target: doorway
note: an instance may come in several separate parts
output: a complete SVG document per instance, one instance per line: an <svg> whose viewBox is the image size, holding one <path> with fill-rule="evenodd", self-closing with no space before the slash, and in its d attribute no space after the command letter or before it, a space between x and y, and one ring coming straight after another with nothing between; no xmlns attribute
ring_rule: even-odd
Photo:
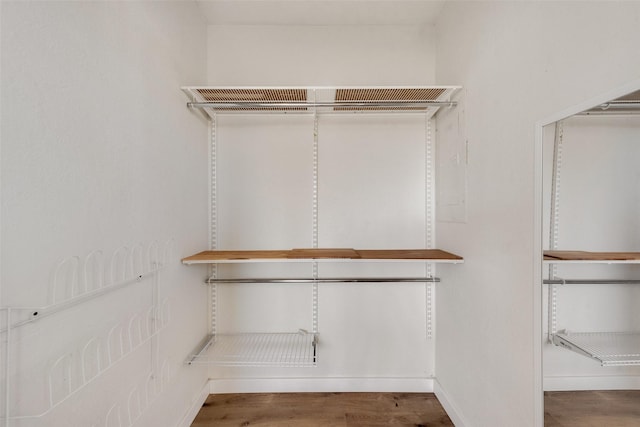
<svg viewBox="0 0 640 427"><path fill-rule="evenodd" d="M538 122L536 129L536 213L534 270L536 275L534 296L536 321L535 345L539 369L537 403L539 418L538 425L553 426L570 426L582 416L598 417L598 413L572 409L572 403L578 404L584 396L556 394L566 392L599 391L598 396L607 399L606 390L640 390L640 317L636 314L640 301L640 177L637 166L640 155L640 83L636 82ZM614 411L594 401L590 406L603 408L606 416L620 416L624 410ZM545 407L545 392L552 392L563 404L550 403ZM640 422L640 414L628 414L634 424Z"/></svg>

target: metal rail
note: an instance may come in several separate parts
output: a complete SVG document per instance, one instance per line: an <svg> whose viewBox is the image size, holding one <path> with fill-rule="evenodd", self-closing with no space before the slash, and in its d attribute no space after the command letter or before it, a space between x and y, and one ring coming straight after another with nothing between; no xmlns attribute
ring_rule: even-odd
<svg viewBox="0 0 640 427"><path fill-rule="evenodd" d="M612 101L610 102L604 103L590 109L577 114L578 115L604 115L627 114L640 114L640 101Z"/></svg>
<svg viewBox="0 0 640 427"><path fill-rule="evenodd" d="M454 101L435 101L425 100L423 101L391 101L351 102L347 101L329 102L266 102L244 101L206 102L188 102L187 107L192 108L233 109L238 108L256 109L267 108L300 108L333 107L354 107L367 108L371 107L394 108L415 108L438 107L455 107L458 103Z"/></svg>
<svg viewBox="0 0 640 427"><path fill-rule="evenodd" d="M243 278L229 279L209 278L204 283L211 284L225 283L230 284L252 284L261 283L280 284L303 283L405 283L422 283L427 282L432 283L436 283L440 282L440 278L436 277L390 277L386 278L380 277L369 277L365 278L361 277L354 277L350 278Z"/></svg>

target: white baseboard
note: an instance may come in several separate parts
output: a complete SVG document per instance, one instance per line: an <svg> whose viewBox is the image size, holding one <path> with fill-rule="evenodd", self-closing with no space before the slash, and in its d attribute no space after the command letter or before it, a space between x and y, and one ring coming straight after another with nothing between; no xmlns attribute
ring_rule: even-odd
<svg viewBox="0 0 640 427"><path fill-rule="evenodd" d="M234 393L273 393L296 392L433 392L433 386L434 380L430 378L249 378L245 379L210 379L209 384L209 390L210 394Z"/></svg>
<svg viewBox="0 0 640 427"><path fill-rule="evenodd" d="M543 389L546 391L568 391L591 390L636 390L640 389L640 376L587 376L583 377L545 377L543 380Z"/></svg>
<svg viewBox="0 0 640 427"><path fill-rule="evenodd" d="M189 409L183 418L178 425L178 427L190 427L206 400L210 393L209 390L209 384L206 382L201 391L198 395L193 401Z"/></svg>
<svg viewBox="0 0 640 427"><path fill-rule="evenodd" d="M434 392L438 400L453 423L457 427L468 427L472 425L465 420L461 412L457 407L454 402L450 399L445 391L436 379L434 382Z"/></svg>

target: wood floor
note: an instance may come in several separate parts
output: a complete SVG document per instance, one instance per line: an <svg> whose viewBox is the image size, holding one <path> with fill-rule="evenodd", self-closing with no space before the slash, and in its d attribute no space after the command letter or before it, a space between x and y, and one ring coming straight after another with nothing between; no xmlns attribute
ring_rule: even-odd
<svg viewBox="0 0 640 427"><path fill-rule="evenodd" d="M244 427L251 426L274 427L317 427L323 426L342 427L425 426L454 426L433 394L429 393L284 393L280 394L226 394L210 395L191 427ZM545 392L545 427L640 427L640 390L619 391Z"/></svg>
<svg viewBox="0 0 640 427"><path fill-rule="evenodd" d="M226 394L210 395L191 427L227 426L242 427L250 426L273 427L314 427L318 426L345 427L369 427L410 426L417 427L454 426L433 393L281 393L279 394Z"/></svg>
<svg viewBox="0 0 640 427"><path fill-rule="evenodd" d="M560 392L545 392L544 402L545 408L545 427L640 427L640 390L625 390L623 391L582 391Z"/></svg>

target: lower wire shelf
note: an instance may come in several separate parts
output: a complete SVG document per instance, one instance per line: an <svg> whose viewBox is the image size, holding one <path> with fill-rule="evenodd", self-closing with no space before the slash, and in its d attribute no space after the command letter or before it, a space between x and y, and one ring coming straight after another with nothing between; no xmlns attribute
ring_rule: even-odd
<svg viewBox="0 0 640 427"><path fill-rule="evenodd" d="M627 366L640 365L640 332L591 332L573 333L561 331L552 335L552 340L554 344L568 349L593 359L600 362L602 366Z"/></svg>
<svg viewBox="0 0 640 427"><path fill-rule="evenodd" d="M219 366L240 367L317 367L318 349L318 334L300 330L299 332L287 333L248 333L207 335L187 362L189 364L207 364Z"/></svg>

